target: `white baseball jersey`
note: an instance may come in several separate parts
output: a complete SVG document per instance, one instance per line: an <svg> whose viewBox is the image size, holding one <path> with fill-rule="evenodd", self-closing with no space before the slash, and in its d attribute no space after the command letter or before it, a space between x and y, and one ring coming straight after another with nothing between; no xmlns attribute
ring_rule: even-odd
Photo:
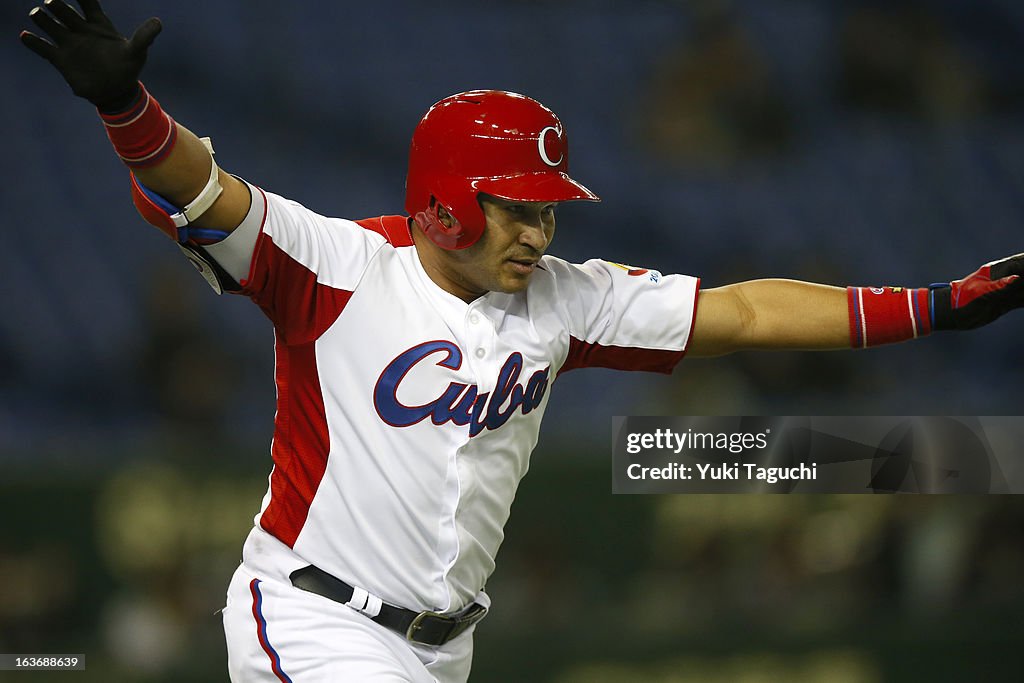
<svg viewBox="0 0 1024 683"><path fill-rule="evenodd" d="M515 294L490 292L469 304L438 287L422 269L405 217L386 217L357 222L320 216L296 203L251 186L253 202L246 220L228 239L207 249L269 316L276 330L277 413L272 451L274 466L254 534L268 533L281 543L247 543L245 554L268 554L244 559L284 577L292 570L310 563L391 603L413 610L451 611L465 606L479 594L492 570L518 483L526 472L553 383L558 373L585 366L669 372L682 357L692 329L699 280L592 260L578 266L544 255L525 290Z"/></svg>

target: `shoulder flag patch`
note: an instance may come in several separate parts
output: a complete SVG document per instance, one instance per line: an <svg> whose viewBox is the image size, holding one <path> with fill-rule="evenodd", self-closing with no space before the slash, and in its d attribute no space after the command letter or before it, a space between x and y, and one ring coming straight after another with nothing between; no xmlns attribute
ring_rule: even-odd
<svg viewBox="0 0 1024 683"><path fill-rule="evenodd" d="M642 276L647 275L650 281L656 283L660 281L661 275L659 271L636 267L611 261L607 261L609 264L626 271L629 276Z"/></svg>

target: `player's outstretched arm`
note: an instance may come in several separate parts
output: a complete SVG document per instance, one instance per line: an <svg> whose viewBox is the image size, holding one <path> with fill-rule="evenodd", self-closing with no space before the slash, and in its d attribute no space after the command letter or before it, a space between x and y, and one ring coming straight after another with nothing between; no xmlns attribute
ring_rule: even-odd
<svg viewBox="0 0 1024 683"><path fill-rule="evenodd" d="M868 288L854 287L842 288L789 280L757 280L701 291L689 353L698 356L720 355L743 349L824 349L861 348L911 339L929 334L934 330L967 330L986 325L1010 310L1024 306L1024 253L987 264L965 278L920 289L896 287Z"/></svg>
<svg viewBox="0 0 1024 683"><path fill-rule="evenodd" d="M143 23L130 38L121 35L103 11L97 0L79 0L82 14L62 0L45 0L42 7L32 9L28 16L46 38L24 30L20 40L31 50L51 63L64 78L75 94L92 102L97 108L116 151L141 184L182 210L195 202L189 217L196 226L226 232L235 228L245 216L249 206L249 192L244 183L215 167L211 153L201 140L166 114L138 81L149 49L161 29L159 19L152 18ZM197 200L210 186L216 191L205 192L212 204Z"/></svg>
<svg viewBox="0 0 1024 683"><path fill-rule="evenodd" d="M694 331L688 351L691 356L715 356L745 349L832 349L849 347L849 334L846 291L842 288L790 280L769 279L745 282L701 291L698 300Z"/></svg>

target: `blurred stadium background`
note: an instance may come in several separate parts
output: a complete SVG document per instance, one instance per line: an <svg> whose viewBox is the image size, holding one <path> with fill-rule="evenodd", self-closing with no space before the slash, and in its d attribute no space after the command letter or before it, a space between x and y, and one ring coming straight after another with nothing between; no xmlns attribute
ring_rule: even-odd
<svg viewBox="0 0 1024 683"><path fill-rule="evenodd" d="M572 140L573 174L605 198L599 206L563 206L553 253L577 261L595 256L703 277L707 287L766 275L834 283L922 285L967 274L983 261L1021 251L1024 199L1024 6L1011 0L771 1L562 0L336 3L218 0L202 3L109 0L104 4L123 31L154 14L165 21L144 77L169 111L194 131L213 136L223 167L326 214L355 218L401 211L407 142L422 111L444 95L471 88L504 88L532 95L560 113ZM1015 497L771 496L613 497L610 493L611 414L882 414L1009 415L1021 413L1023 315L974 333L856 354L763 354L685 361L672 378L590 371L559 381L530 474L521 487L491 589L497 606L478 634L474 680L566 683L824 681L834 682L1019 680L1024 598L1024 505ZM125 177L89 107L16 40L33 3L20 0L0 8L4 151L0 158L0 286L7 309L0 331L0 653L86 652L89 669L75 681L225 681L219 606L267 480L273 408L272 331L244 299L216 299L166 240L134 215Z"/></svg>

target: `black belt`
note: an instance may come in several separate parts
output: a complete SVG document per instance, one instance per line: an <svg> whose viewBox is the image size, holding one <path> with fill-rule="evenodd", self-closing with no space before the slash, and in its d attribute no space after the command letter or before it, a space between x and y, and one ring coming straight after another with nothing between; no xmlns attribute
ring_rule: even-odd
<svg viewBox="0 0 1024 683"><path fill-rule="evenodd" d="M374 616L364 613L374 621L401 634L410 641L433 646L442 645L455 638L486 615L488 608L476 602L452 616L429 611L418 612L382 603L378 614ZM292 572L289 577L293 586L322 596L339 603L348 604L356 590L339 579L311 565Z"/></svg>

